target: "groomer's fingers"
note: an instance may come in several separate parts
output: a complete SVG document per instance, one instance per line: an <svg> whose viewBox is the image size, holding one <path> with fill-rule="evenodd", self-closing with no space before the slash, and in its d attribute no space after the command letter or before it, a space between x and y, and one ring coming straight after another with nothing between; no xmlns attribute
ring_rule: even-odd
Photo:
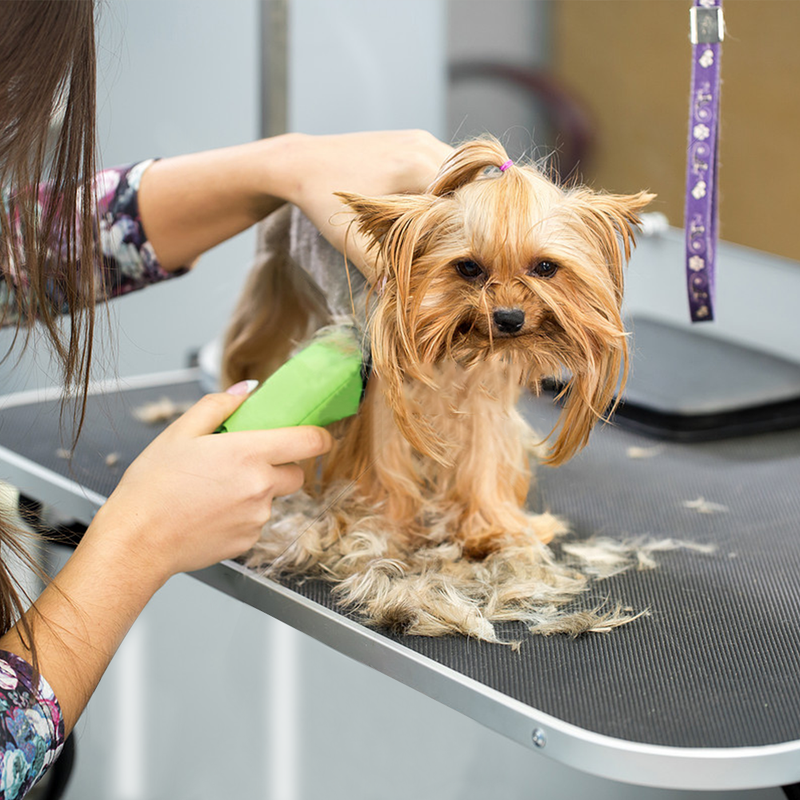
<svg viewBox="0 0 800 800"><path fill-rule="evenodd" d="M294 427L256 431L243 431L223 434L227 441L239 444L251 452L263 457L267 463L280 465L301 461L321 455L329 451L334 443L331 434L323 428L312 426L298 426Z"/></svg>
<svg viewBox="0 0 800 800"><path fill-rule="evenodd" d="M235 389L241 387L244 391L240 393L231 391L207 394L185 412L166 429L171 435L175 434L190 437L213 433L243 402L248 396L247 388L254 388L257 384L253 382L251 387L245 381L230 388Z"/></svg>
<svg viewBox="0 0 800 800"><path fill-rule="evenodd" d="M295 464L288 464L274 468L275 474L272 489L272 496L279 497L290 495L299 490L303 485L305 476L302 468Z"/></svg>

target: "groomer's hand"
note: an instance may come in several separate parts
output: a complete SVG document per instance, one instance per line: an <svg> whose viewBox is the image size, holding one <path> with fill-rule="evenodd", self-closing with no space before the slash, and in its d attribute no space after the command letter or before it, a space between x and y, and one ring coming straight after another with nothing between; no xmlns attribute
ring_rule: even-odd
<svg viewBox="0 0 800 800"><path fill-rule="evenodd" d="M70 732L127 631L162 584L175 573L204 567L241 553L253 545L270 513L273 497L296 490L303 483L300 468L293 462L327 452L332 439L325 429L307 427L243 433L211 433L244 401L245 393L207 395L155 439L125 473L116 490L97 514L71 557L25 615L36 644L40 668L59 700L66 733ZM0 648L31 661L30 635L17 624L0 637ZM231 387L246 393L246 386Z"/></svg>
<svg viewBox="0 0 800 800"><path fill-rule="evenodd" d="M416 193L425 191L453 149L424 130L401 131L369 132L324 136L306 136L293 134L287 145L286 159L282 167L290 170L285 179L290 192L289 200L303 209L329 241L342 252L346 249L348 257L369 278L373 268L374 254L368 251L364 240L356 235L355 227L348 229L352 214L333 193L339 191L374 196L402 193Z"/></svg>
<svg viewBox="0 0 800 800"><path fill-rule="evenodd" d="M215 429L245 400L246 385L238 384L224 393L208 394L158 436L128 468L114 492L98 513L90 530L106 537L123 537L139 570L162 582L175 573L203 568L224 559L238 556L254 545L265 522L270 518L272 498L297 491L303 483L303 470L295 463L328 452L333 440L325 429L307 426L274 430L214 434Z"/></svg>

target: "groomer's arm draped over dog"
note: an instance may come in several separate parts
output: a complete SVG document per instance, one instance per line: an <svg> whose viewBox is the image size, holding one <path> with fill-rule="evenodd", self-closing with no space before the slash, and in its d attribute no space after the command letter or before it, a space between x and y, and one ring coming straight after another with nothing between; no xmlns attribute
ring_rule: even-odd
<svg viewBox="0 0 800 800"><path fill-rule="evenodd" d="M258 222L286 200L301 208L327 239L342 252L347 247L347 256L361 270L369 273L371 256L357 246L359 241L348 224L350 212L333 193L343 191L377 196L425 191L452 149L424 131L401 131L322 136L290 134L221 150L157 161L142 177L139 202L144 226L165 270L180 268L214 245Z"/></svg>
<svg viewBox="0 0 800 800"><path fill-rule="evenodd" d="M421 131L377 132L315 137L291 134L217 150L96 171L94 2L1 2L0 9L0 324L17 329L8 356L34 341L48 344L61 371L67 424L72 418L75 441L81 433L90 373L95 304L187 272L203 252L254 224L285 201L298 205L337 247L344 248L348 219L335 190L376 195L424 191L451 148ZM0 796L22 797L55 759L125 635L154 593L172 576L242 554L252 547L271 512L272 498L297 491L304 479L297 462L328 452L332 439L325 429L310 427L212 435L245 398L251 386L243 383L204 397L158 436L130 466L65 565L32 605L6 562L0 563ZM37 544L38 534L23 530L9 510L0 510L0 543L4 560ZM348 252L360 269L368 269L368 260L349 239ZM55 109L62 119L54 147L48 144Z"/></svg>

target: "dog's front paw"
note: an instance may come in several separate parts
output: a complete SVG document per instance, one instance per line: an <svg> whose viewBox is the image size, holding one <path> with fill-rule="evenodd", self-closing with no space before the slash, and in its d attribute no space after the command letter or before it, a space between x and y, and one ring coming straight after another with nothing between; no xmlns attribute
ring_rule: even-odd
<svg viewBox="0 0 800 800"><path fill-rule="evenodd" d="M562 519L547 512L538 514L529 514L520 510L512 515L506 515L501 523L487 524L485 519L480 519L481 525L474 519L462 525L457 536L465 556L470 559L475 560L484 558L490 554L508 547L520 547L547 544L557 537L568 533L568 527Z"/></svg>

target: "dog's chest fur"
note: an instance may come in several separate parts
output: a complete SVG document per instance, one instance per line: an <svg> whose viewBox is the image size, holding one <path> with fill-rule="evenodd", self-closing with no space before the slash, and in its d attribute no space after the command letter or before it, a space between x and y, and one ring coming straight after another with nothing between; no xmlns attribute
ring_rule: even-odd
<svg viewBox="0 0 800 800"><path fill-rule="evenodd" d="M470 470L474 475L496 468L510 470L526 459L524 454L534 447L534 437L528 425L517 411L520 380L517 370L499 359L490 359L467 370L449 360L429 366L425 372L426 381L407 381L405 391L408 401L419 409L444 444L443 459L454 467L448 468L428 457L415 452L397 428L390 409L382 399L380 375L370 377L371 409L349 435L359 439L359 449L376 457L379 452L393 451L417 477L420 485L437 492L447 492L457 480L458 471ZM297 207L288 207L281 212L283 216L262 243L267 249L281 241L293 266L303 271L323 296L332 320L354 318L365 335L368 285L362 274L325 240L310 220ZM334 468L327 471L329 481L339 477L356 478ZM338 456L335 451L327 461L335 465Z"/></svg>

